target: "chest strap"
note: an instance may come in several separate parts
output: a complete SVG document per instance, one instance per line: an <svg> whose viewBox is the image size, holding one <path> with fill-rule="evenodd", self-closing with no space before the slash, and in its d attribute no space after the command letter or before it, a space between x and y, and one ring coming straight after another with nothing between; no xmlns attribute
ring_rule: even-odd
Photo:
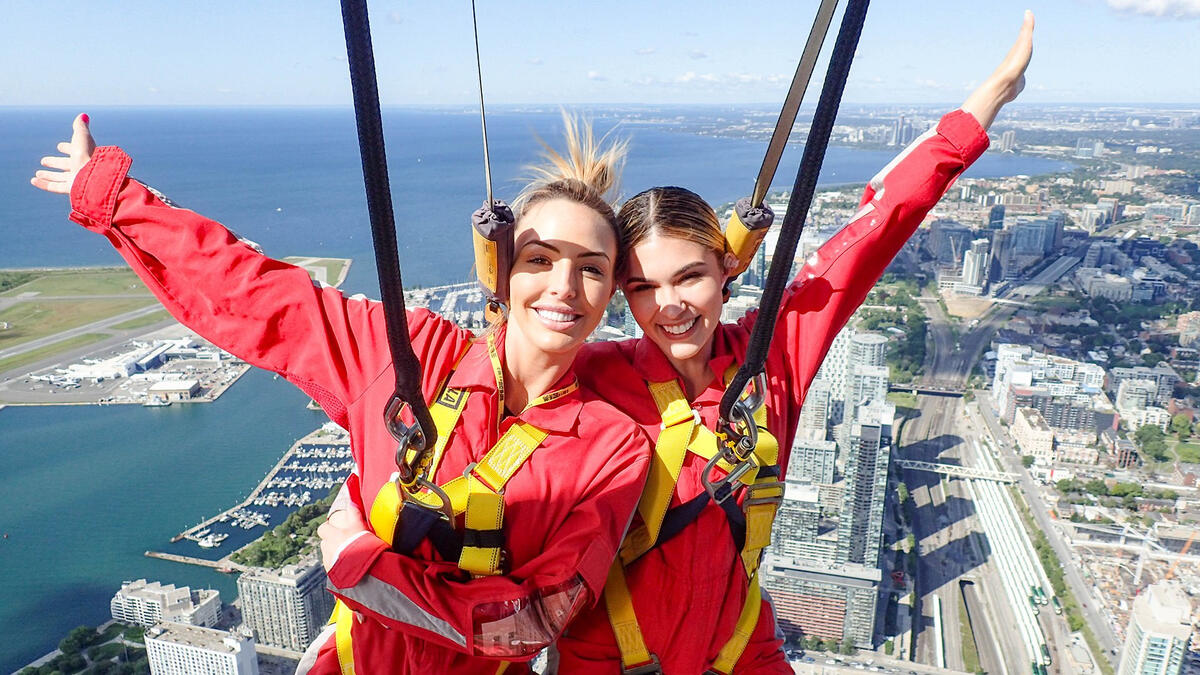
<svg viewBox="0 0 1200 675"><path fill-rule="evenodd" d="M718 454L716 436L701 423L697 412L692 408L676 380L647 385L663 420L646 488L638 507L642 523L628 534L610 571L605 589L606 606L620 652L623 672L629 675L662 673L658 658L646 647L623 569L645 553L673 537L694 521L713 498L707 491L676 507L670 508L685 456L689 451L709 461ZM756 626L761 609L761 592L757 575L762 552L769 545L773 521L783 494L778 463L778 442L767 430L767 410L765 404L753 413L756 424L760 427L757 446L754 451L757 467L741 476L738 483L744 493L740 508L731 487L717 495L718 504L725 513L749 583L747 596L733 634L719 652L710 669L710 673L730 673L743 653ZM720 461L717 466L727 472L733 467ZM732 366L726 373L726 381L736 368Z"/></svg>

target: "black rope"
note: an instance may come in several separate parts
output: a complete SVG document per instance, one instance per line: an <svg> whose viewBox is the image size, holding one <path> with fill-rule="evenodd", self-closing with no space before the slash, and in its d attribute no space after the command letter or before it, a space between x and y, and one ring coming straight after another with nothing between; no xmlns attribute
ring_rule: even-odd
<svg viewBox="0 0 1200 675"><path fill-rule="evenodd" d="M721 400L720 415L722 420L730 420L731 412L747 383L763 371L784 289L787 284L791 266L813 196L823 160L870 0L850 0L844 14L794 186L792 191L760 305L758 317L750 339L745 359L728 386Z"/></svg>
<svg viewBox="0 0 1200 675"><path fill-rule="evenodd" d="M421 391L421 369L409 340L387 167L372 44L365 0L342 0L341 5L343 17L356 120L376 262L396 383L392 400L407 403L421 431L421 436L410 441L419 452L434 445L437 433ZM391 431L397 421L384 413Z"/></svg>

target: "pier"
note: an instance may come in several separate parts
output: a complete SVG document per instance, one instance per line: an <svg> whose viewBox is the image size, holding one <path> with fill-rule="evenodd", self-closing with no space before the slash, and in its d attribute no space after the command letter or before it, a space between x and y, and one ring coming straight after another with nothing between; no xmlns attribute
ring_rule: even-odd
<svg viewBox="0 0 1200 675"><path fill-rule="evenodd" d="M159 559L211 568L224 573L241 572L245 572L248 568L233 562L226 557L216 561L209 560L187 556L166 553L154 551L145 551L144 556L152 558Z"/></svg>

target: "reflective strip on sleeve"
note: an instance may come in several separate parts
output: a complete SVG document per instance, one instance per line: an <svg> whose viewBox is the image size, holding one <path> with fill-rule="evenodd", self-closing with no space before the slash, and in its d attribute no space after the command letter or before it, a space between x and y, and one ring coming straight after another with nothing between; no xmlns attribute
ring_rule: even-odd
<svg viewBox="0 0 1200 675"><path fill-rule="evenodd" d="M466 638L448 623L423 609L397 589L368 574L357 585L344 589L338 589L338 593L394 621L429 631L447 639L462 647L466 647Z"/></svg>

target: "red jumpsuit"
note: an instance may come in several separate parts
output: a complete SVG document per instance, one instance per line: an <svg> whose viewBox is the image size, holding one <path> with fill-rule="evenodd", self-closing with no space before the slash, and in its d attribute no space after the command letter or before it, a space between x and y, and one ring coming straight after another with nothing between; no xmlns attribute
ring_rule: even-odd
<svg viewBox="0 0 1200 675"><path fill-rule="evenodd" d="M806 392L832 342L902 246L960 173L984 152L989 140L972 115L956 110L943 117L937 128L918 139L868 184L857 215L809 259L785 293L766 367L770 430L778 438L783 476ZM659 657L666 675L696 675L708 669L732 633L746 598L748 580L733 543L724 511L710 501L693 525L626 568L626 577L648 649ZM648 389L631 385L630 381L660 382L679 378L675 370L653 341L644 339L586 345L576 365L584 383L635 419L656 440L661 419ZM603 601L575 621L558 644L563 673L620 673L619 655ZM706 426L714 430L723 391L722 374L731 363L742 363L756 316L752 311L737 323L718 326L710 365L713 381L692 403ZM735 671L739 673L793 673L782 652L770 604L764 600L757 628ZM701 478L706 460L688 452L671 505L676 506L704 492Z"/></svg>
<svg viewBox="0 0 1200 675"><path fill-rule="evenodd" d="M371 533L357 538L341 551L329 575L333 593L361 615L353 640L357 672L496 673L501 660L528 661L533 653L508 653L494 646L496 635L515 636L533 645L548 645L562 629L542 619L545 607L569 597L573 614L599 598L610 565L639 498L648 467L650 447L644 433L624 415L585 388L503 420L487 345L432 312L417 309L407 316L414 349L422 365L422 390L431 399L449 374L449 387L468 391L468 403L446 449L435 483L445 483L487 452L509 426L521 420L549 433L546 439L505 486L505 549L509 566L507 575L474 579L440 557L427 540L409 556L395 553ZM394 470L396 445L383 425L383 411L395 385L381 304L358 297L347 298L334 288L314 285L306 270L269 258L214 221L174 206L126 175L131 161L118 147L99 148L75 180L71 195L73 221L106 236L173 316L215 344L261 368L278 372L313 397L336 423L350 431L356 468L348 492L365 514ZM311 672L339 672L331 634ZM508 673L527 671L524 663L507 669ZM571 383L570 373L555 388Z"/></svg>

